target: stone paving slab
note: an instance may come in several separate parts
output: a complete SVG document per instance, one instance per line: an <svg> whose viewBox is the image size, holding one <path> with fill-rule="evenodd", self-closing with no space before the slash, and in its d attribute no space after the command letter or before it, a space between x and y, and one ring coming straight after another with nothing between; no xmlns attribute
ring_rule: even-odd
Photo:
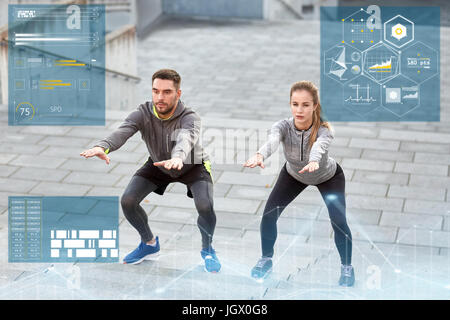
<svg viewBox="0 0 450 320"><path fill-rule="evenodd" d="M3 146L3 143L8 144L21 144L23 143L28 145L35 144L41 140L46 136L42 134L24 134L19 132L19 133L14 132L14 130L10 130L13 128L8 127L8 131L1 137L0 136L0 141Z"/></svg>
<svg viewBox="0 0 450 320"><path fill-rule="evenodd" d="M21 168L9 165L0 165L0 177L7 177L11 175L15 172Z"/></svg>
<svg viewBox="0 0 450 320"><path fill-rule="evenodd" d="M406 199L405 204L404 210L407 212L411 212L425 214L429 214L448 215L450 212L450 203L446 202L422 200Z"/></svg>
<svg viewBox="0 0 450 320"><path fill-rule="evenodd" d="M391 161L412 161L414 157L414 153L413 152L409 152L395 151L395 152L380 150L378 150L364 149L361 155L361 158L370 159L390 160Z"/></svg>
<svg viewBox="0 0 450 320"><path fill-rule="evenodd" d="M446 189L434 188L433 189L421 187L405 186L397 186L393 185L389 187L388 196L392 197L396 197L409 199L416 200L432 200L441 201L445 200Z"/></svg>
<svg viewBox="0 0 450 320"><path fill-rule="evenodd" d="M20 155L14 159L14 165L18 166L29 167L40 168L55 169L61 165L66 159L62 157L52 157L40 155Z"/></svg>
<svg viewBox="0 0 450 320"><path fill-rule="evenodd" d="M43 196L47 195L58 196L71 196L75 195L80 196L84 195L93 187L90 185L72 184L66 183L44 182L40 182L28 193L31 195L41 195Z"/></svg>
<svg viewBox="0 0 450 320"><path fill-rule="evenodd" d="M6 142L7 143L3 142L2 143L3 150L9 150L7 151L11 153L24 154L38 154L42 152L43 150L47 148L48 147L44 145L32 144L28 143L26 140L24 144L23 142L18 143Z"/></svg>
<svg viewBox="0 0 450 320"><path fill-rule="evenodd" d="M76 171L71 173L66 177L64 178L63 183L78 184L82 184L91 185L95 184L99 186L103 186L108 187L113 185L118 182L121 177L120 175L108 174L101 173L95 172L97 173L89 172Z"/></svg>
<svg viewBox="0 0 450 320"><path fill-rule="evenodd" d="M348 168L364 170L369 170L385 172L392 172L394 166L394 162L390 161L381 160L361 159L345 158L343 164L344 167Z"/></svg>
<svg viewBox="0 0 450 320"><path fill-rule="evenodd" d="M400 142L398 141L387 141L378 139L358 138L351 138L349 145L349 147L358 148L373 149L378 150L382 150L397 151L399 148Z"/></svg>
<svg viewBox="0 0 450 320"><path fill-rule="evenodd" d="M365 183L361 182L358 182L348 181L350 182L346 182L346 192L354 194L368 195L381 196L385 196L387 193L388 188L388 184Z"/></svg>
<svg viewBox="0 0 450 320"><path fill-rule="evenodd" d="M108 165L103 161L96 159L91 158L87 159L81 158L78 154L78 159L69 159L62 164L58 169L63 169L72 171L72 173L77 172L87 172L94 174L92 175L101 174L106 176L105 172L106 173L111 172L111 176L115 174L111 171L119 164L115 163L111 163Z"/></svg>
<svg viewBox="0 0 450 320"><path fill-rule="evenodd" d="M398 242L404 244L408 244L424 246L441 247L450 248L450 232L446 231L424 230L411 228L400 228L398 236Z"/></svg>
<svg viewBox="0 0 450 320"><path fill-rule="evenodd" d="M23 167L13 173L10 177L12 179L31 180L40 181L59 182L65 178L70 172L69 170L53 169L39 168L39 169L28 167Z"/></svg>
<svg viewBox="0 0 450 320"><path fill-rule="evenodd" d="M396 243L395 245L378 243L372 249L375 253L379 253L380 255L384 255L385 257L398 256L404 258L419 259L424 256L429 257L432 255L440 255L439 248L414 245L407 245Z"/></svg>
<svg viewBox="0 0 450 320"><path fill-rule="evenodd" d="M438 176L448 176L448 166L444 165L431 164L417 163L413 163L397 162L394 169L394 173L395 172L426 175L428 174Z"/></svg>
<svg viewBox="0 0 450 320"><path fill-rule="evenodd" d="M422 214L390 212L391 211L383 211L380 222L380 227L381 225L388 226L395 226L407 228L418 228L432 230L441 230L443 222L443 217L438 215L431 215L427 216L427 219L424 219Z"/></svg>
<svg viewBox="0 0 450 320"><path fill-rule="evenodd" d="M450 147L448 144L448 142L439 144L433 142L431 143L410 142L408 141L401 141L400 148L400 150L415 152L428 152L446 154L450 153Z"/></svg>
<svg viewBox="0 0 450 320"><path fill-rule="evenodd" d="M350 208L346 210L346 217L349 224L378 225L380 221L381 211L379 210L365 210ZM325 206L319 212L318 220L323 220L330 221L328 210Z"/></svg>
<svg viewBox="0 0 450 320"><path fill-rule="evenodd" d="M259 175L247 173L229 172L224 172L219 179L218 182L223 183L243 185L258 186L271 186L275 179L275 177L273 176Z"/></svg>
<svg viewBox="0 0 450 320"><path fill-rule="evenodd" d="M363 152L364 151L360 148L340 147L335 145L331 145L329 149L329 156L333 158L340 157L344 157L359 158Z"/></svg>
<svg viewBox="0 0 450 320"><path fill-rule="evenodd" d="M352 208L370 209L393 210L402 210L404 201L403 199L395 198L389 198L376 196L372 196L354 195L351 194L347 196L346 201L347 207Z"/></svg>
<svg viewBox="0 0 450 320"><path fill-rule="evenodd" d="M450 176L443 177L439 176L434 176L418 174L415 174L410 176L409 185L423 187L432 188L436 187L437 188L447 188L447 193L448 191L448 187L450 184Z"/></svg>
<svg viewBox="0 0 450 320"><path fill-rule="evenodd" d="M0 178L0 191L6 192L9 191L19 193L25 193L29 192L32 188L38 184L38 182L34 181L24 180L5 178Z"/></svg>
<svg viewBox="0 0 450 320"><path fill-rule="evenodd" d="M432 143L437 143L448 144L448 141L450 141L450 133L423 132L418 130L417 131L409 130L398 130L380 129L379 136L380 139L387 139L407 141L427 142Z"/></svg>
<svg viewBox="0 0 450 320"><path fill-rule="evenodd" d="M407 185L411 182L409 174L399 173L381 172L365 170L355 170L355 171L352 177L352 181L362 182L377 183L383 183L389 182L390 185Z"/></svg>

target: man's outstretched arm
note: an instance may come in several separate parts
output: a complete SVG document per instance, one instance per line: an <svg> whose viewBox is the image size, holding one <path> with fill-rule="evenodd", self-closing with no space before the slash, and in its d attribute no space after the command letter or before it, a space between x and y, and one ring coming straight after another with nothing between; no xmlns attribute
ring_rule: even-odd
<svg viewBox="0 0 450 320"><path fill-rule="evenodd" d="M96 156L103 160L105 160L108 165L110 160L107 154L118 149L132 136L140 129L142 120L142 113L138 110L134 110L114 132L104 139L99 141L93 148L84 151L79 154L87 158Z"/></svg>

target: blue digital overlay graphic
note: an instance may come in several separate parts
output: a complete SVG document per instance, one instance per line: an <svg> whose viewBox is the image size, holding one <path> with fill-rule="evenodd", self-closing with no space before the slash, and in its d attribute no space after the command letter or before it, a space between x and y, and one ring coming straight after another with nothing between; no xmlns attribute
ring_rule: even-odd
<svg viewBox="0 0 450 320"><path fill-rule="evenodd" d="M332 121L440 121L440 7L382 7L371 5L367 7L321 7L321 42L320 46L321 60L321 104L325 119Z"/></svg>
<svg viewBox="0 0 450 320"><path fill-rule="evenodd" d="M104 5L34 5L9 5L8 28L8 124L13 126L36 125L105 125L105 10Z"/></svg>
<svg viewBox="0 0 450 320"><path fill-rule="evenodd" d="M78 197L45 197L9 196L8 216L9 262L118 262L119 257L118 206L118 197L96 197L92 196Z"/></svg>

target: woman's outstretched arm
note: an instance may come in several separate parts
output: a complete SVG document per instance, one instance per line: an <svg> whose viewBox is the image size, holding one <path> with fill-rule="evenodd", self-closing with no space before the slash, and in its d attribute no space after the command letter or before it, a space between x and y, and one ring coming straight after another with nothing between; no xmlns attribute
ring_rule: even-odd
<svg viewBox="0 0 450 320"><path fill-rule="evenodd" d="M253 168L257 166L263 168L265 167L263 161L276 151L283 136L283 120L281 120L272 125L269 135L268 140L264 144L257 152L256 154L247 160L244 164L245 167L249 167Z"/></svg>

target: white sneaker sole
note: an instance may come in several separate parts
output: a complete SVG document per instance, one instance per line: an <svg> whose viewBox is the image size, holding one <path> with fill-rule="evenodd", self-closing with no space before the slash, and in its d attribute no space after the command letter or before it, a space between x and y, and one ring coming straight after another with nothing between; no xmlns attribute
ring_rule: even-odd
<svg viewBox="0 0 450 320"><path fill-rule="evenodd" d="M203 268L205 272L212 273L219 273L221 269L220 267L219 271L209 271L206 269L206 265L205 264L207 259L212 259L212 257L210 256L206 256L204 260L204 268Z"/></svg>
<svg viewBox="0 0 450 320"><path fill-rule="evenodd" d="M273 267L269 269L264 275L265 276L259 277L255 277L252 275L251 274L252 279L254 279L256 281L263 281L268 278L271 274L273 270Z"/></svg>
<svg viewBox="0 0 450 320"><path fill-rule="evenodd" d="M208 271L204 265L204 268L203 268L205 272L210 273L219 273L220 271L222 269L219 269L219 271Z"/></svg>
<svg viewBox="0 0 450 320"><path fill-rule="evenodd" d="M160 251L157 252L152 254L150 254L144 257L145 260L158 260L160 256Z"/></svg>
<svg viewBox="0 0 450 320"><path fill-rule="evenodd" d="M139 264L145 260L158 260L158 259L160 255L160 251L157 252L152 254L149 254L138 260L132 263L127 263L125 264L134 265Z"/></svg>

